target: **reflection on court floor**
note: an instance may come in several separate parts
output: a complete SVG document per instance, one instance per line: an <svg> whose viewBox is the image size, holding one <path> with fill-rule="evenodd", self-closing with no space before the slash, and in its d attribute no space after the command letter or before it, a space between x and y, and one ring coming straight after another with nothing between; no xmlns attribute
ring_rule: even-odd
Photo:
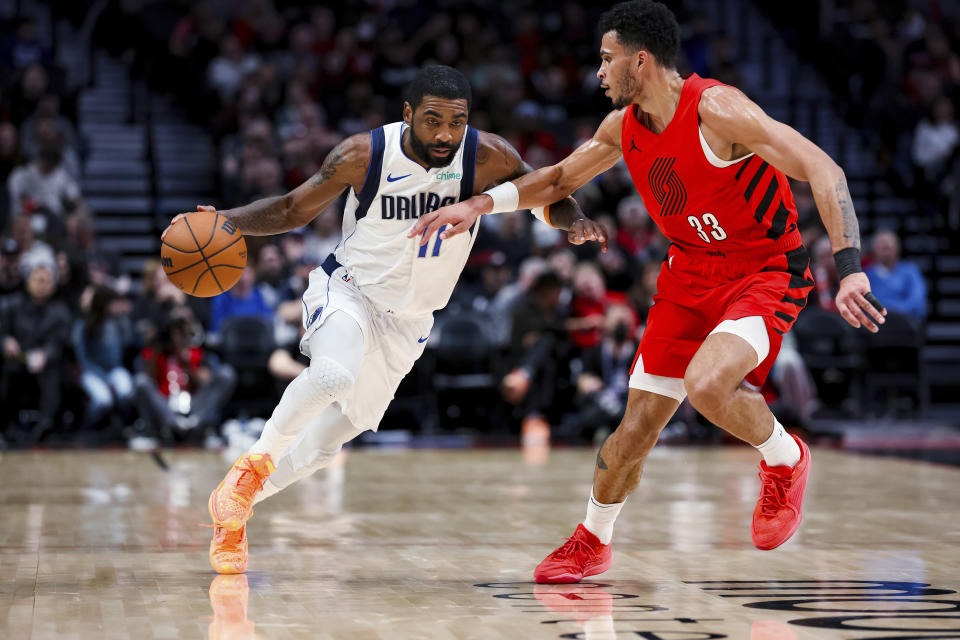
<svg viewBox="0 0 960 640"><path fill-rule="evenodd" d="M817 450L804 522L796 537L776 552L759 552L750 545L749 520L758 489L754 451L732 448L654 450L639 491L629 499L615 531L613 569L580 585L535 585L531 570L582 518L594 460L593 450L564 450L525 459L520 451L352 451L343 463L259 504L248 529L251 546L250 571L242 576L215 576L207 564L206 496L230 462L212 452L166 452L167 472L145 455L130 453L33 452L3 455L0 472L0 638L525 638L641 639L666 640L960 637L959 502L960 468Z"/></svg>

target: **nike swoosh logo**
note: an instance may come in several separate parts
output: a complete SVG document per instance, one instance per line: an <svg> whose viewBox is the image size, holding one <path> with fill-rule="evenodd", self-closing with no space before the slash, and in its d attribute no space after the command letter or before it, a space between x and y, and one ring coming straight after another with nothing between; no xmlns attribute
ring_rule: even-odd
<svg viewBox="0 0 960 640"><path fill-rule="evenodd" d="M392 175L388 174L387 179L388 182L392 182L397 181L410 176L411 174L407 174L402 176L394 177Z"/></svg>
<svg viewBox="0 0 960 640"><path fill-rule="evenodd" d="M427 337L423 337L418 339L418 343L422 343L426 341L429 337L428 335Z"/></svg>

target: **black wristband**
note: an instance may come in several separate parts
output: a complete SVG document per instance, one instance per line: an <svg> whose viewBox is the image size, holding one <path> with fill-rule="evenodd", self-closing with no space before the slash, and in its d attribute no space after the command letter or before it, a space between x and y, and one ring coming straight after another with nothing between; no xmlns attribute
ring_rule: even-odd
<svg viewBox="0 0 960 640"><path fill-rule="evenodd" d="M860 250L854 247L849 247L836 252L834 255L835 262L840 280L851 274L862 272Z"/></svg>

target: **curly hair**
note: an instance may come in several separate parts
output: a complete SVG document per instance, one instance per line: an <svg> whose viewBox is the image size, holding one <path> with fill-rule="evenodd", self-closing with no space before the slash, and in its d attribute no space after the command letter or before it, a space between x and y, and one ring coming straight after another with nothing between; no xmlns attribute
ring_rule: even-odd
<svg viewBox="0 0 960 640"><path fill-rule="evenodd" d="M600 36L613 30L620 44L631 50L645 49L651 53L664 68L675 68L680 46L679 25L672 11L662 3L654 0L630 0L615 5L601 16L599 23Z"/></svg>
<svg viewBox="0 0 960 640"><path fill-rule="evenodd" d="M417 108L425 95L430 95L450 99L466 99L469 110L472 100L471 87L465 76L457 70L451 67L443 65L429 65L420 70L405 91L405 99L413 109Z"/></svg>

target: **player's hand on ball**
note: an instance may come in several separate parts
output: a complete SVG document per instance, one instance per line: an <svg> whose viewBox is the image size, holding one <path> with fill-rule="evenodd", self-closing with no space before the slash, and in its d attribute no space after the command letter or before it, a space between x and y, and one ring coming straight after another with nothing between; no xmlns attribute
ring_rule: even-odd
<svg viewBox="0 0 960 640"><path fill-rule="evenodd" d="M843 318L851 325L858 328L863 326L875 334L879 329L878 325L885 323L884 317L887 312L883 306L870 291L870 283L865 273L859 272L844 277L840 284L840 288L836 298L836 305Z"/></svg>
<svg viewBox="0 0 960 640"><path fill-rule="evenodd" d="M167 229L163 232L161 236L161 240L164 240L167 233L172 226L178 221L189 214L187 213L180 213L172 219L170 224ZM196 211L203 211L216 212L216 207L209 205L198 205Z"/></svg>
<svg viewBox="0 0 960 640"><path fill-rule="evenodd" d="M478 208L471 205L471 201L477 198L472 198L465 201L446 206L428 214L421 216L408 234L409 239L421 234L421 245L426 244L436 231L446 224L446 228L440 236L443 240L468 230L472 227L481 214Z"/></svg>
<svg viewBox="0 0 960 640"><path fill-rule="evenodd" d="M571 244L580 245L588 241L596 241L600 243L602 252L606 252L608 241L603 226L595 221L584 218L577 220L573 223L568 231L568 240Z"/></svg>

